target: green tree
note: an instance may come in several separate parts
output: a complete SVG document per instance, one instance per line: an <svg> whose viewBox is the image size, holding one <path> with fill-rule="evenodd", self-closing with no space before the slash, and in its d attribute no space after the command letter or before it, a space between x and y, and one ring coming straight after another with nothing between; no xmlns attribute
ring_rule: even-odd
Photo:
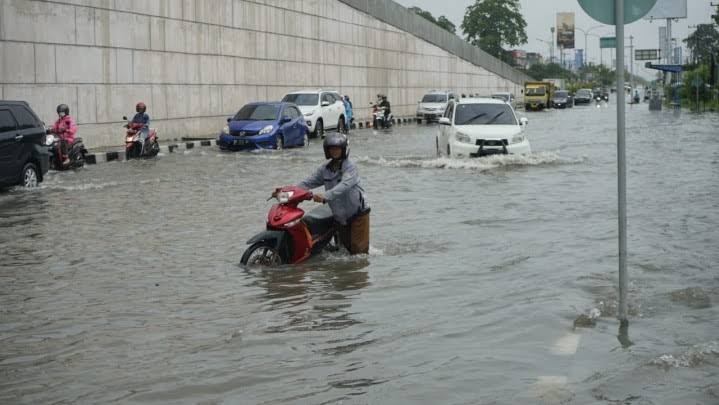
<svg viewBox="0 0 719 405"><path fill-rule="evenodd" d="M456 26L448 19L443 15L436 19L430 12L415 6L408 9L409 10L446 30L456 35Z"/></svg>
<svg viewBox="0 0 719 405"><path fill-rule="evenodd" d="M683 97L695 103L698 95L699 101L706 101L711 99L711 94L710 90L706 85L709 79L709 69L707 65L701 65L695 69L685 73L683 79Z"/></svg>
<svg viewBox="0 0 719 405"><path fill-rule="evenodd" d="M519 0L475 0L475 3L467 8L461 27L466 37L467 41L496 57L507 61L508 59L503 47L505 45L513 47L527 43L526 22L521 14Z"/></svg>
<svg viewBox="0 0 719 405"><path fill-rule="evenodd" d="M711 63L712 55L719 50L719 33L712 24L700 24L694 32L688 37L684 41L692 54L694 63Z"/></svg>

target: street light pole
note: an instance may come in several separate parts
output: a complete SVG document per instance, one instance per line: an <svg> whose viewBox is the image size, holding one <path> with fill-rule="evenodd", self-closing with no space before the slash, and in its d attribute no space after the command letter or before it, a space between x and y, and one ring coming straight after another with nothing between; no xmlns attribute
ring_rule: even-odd
<svg viewBox="0 0 719 405"><path fill-rule="evenodd" d="M626 179L625 112L624 73L624 0L615 0L615 21L617 49L616 55L617 61L616 73L617 87L617 141L618 163L618 214L619 236L619 294L618 317L622 325L627 323L628 308L626 300L627 290L627 223L626 200Z"/></svg>
<svg viewBox="0 0 719 405"><path fill-rule="evenodd" d="M595 29L601 28L605 26L603 25L598 25L585 30L581 28L577 27L574 28L584 33L585 38L584 59L584 63L586 66L588 59L588 43L587 39L591 32ZM601 53L601 48L600 51Z"/></svg>

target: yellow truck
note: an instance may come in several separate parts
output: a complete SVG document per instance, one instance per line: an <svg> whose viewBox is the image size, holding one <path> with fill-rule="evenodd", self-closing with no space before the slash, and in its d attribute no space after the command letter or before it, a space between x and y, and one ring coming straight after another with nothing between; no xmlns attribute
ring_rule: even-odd
<svg viewBox="0 0 719 405"><path fill-rule="evenodd" d="M546 108L551 108L551 102L554 91L554 84L550 82L543 81L539 82L526 82L524 88L524 94L525 110L542 110Z"/></svg>

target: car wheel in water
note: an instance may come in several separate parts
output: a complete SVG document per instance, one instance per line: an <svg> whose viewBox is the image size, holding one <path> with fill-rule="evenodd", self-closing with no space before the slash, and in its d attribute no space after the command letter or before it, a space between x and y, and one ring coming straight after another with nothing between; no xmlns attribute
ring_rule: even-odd
<svg viewBox="0 0 719 405"><path fill-rule="evenodd" d="M320 138L324 138L324 129L322 120L319 120L316 122L315 137L322 139Z"/></svg>
<svg viewBox="0 0 719 405"><path fill-rule="evenodd" d="M31 163L28 163L23 167L21 181L23 186L27 188L33 188L37 187L38 183L38 170L35 164Z"/></svg>
<svg viewBox="0 0 719 405"><path fill-rule="evenodd" d="M267 242L262 241L254 244L246 250L241 259L241 264L247 266L255 266L255 265L271 267L278 266L284 264L282 257L276 249Z"/></svg>
<svg viewBox="0 0 719 405"><path fill-rule="evenodd" d="M417 124L421 124L422 123L422 119L417 119Z"/></svg>

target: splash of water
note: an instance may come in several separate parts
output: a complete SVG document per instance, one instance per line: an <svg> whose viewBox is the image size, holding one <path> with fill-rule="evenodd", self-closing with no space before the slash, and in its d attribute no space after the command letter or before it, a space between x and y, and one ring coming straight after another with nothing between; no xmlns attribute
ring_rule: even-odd
<svg viewBox="0 0 719 405"><path fill-rule="evenodd" d="M497 155L476 159L461 159L442 157L429 159L425 158L386 158L384 157L374 158L367 156L356 158L357 162L376 165L393 168L410 168L471 170L486 171L504 167L538 166L545 165L568 164L577 164L585 161L586 157L575 159L567 159L560 157L558 152L541 152L527 155Z"/></svg>

